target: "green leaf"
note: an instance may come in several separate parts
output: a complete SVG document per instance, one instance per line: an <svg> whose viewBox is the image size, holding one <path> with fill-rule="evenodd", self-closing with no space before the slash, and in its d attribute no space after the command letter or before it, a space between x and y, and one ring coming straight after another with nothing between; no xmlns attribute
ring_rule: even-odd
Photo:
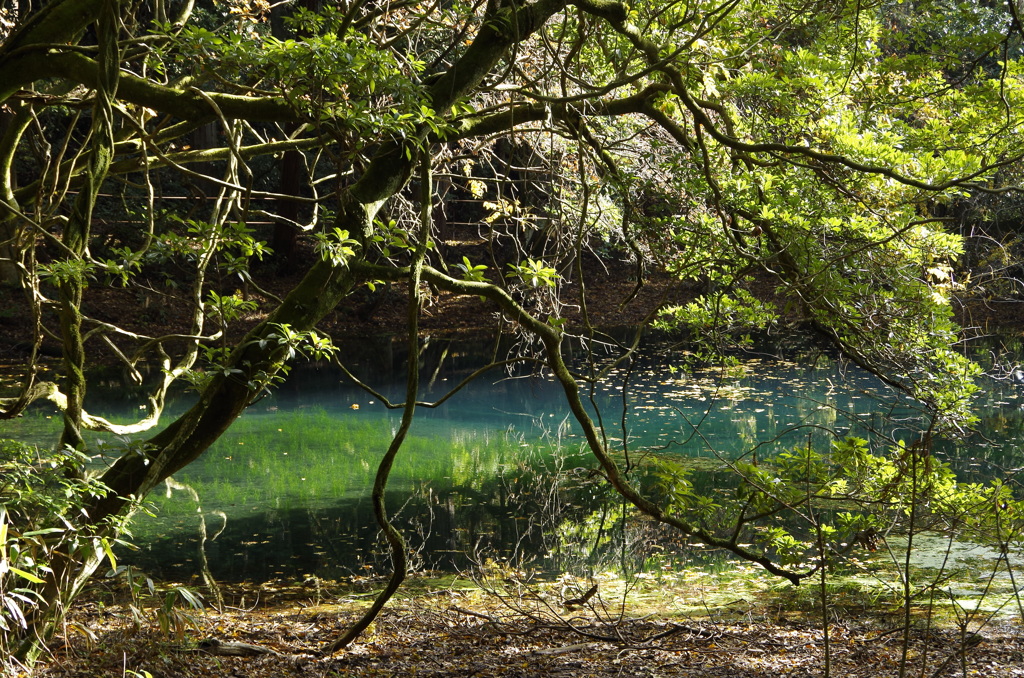
<svg viewBox="0 0 1024 678"><path fill-rule="evenodd" d="M13 573L30 582L36 584L43 584L44 580L35 575L20 569L13 566L9 566L9 570Z"/></svg>
<svg viewBox="0 0 1024 678"><path fill-rule="evenodd" d="M107 538L100 538L100 543L103 551L106 555L110 563L111 568L116 570L117 566L116 558L112 550L110 543Z"/></svg>

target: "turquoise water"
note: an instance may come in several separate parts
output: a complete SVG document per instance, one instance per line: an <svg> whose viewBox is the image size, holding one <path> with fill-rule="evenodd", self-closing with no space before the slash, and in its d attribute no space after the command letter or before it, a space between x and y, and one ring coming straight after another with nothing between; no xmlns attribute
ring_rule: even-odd
<svg viewBox="0 0 1024 678"><path fill-rule="evenodd" d="M184 580L197 574L199 521L205 521L208 538L204 546L214 576L222 580L267 580L275 577L338 576L376 571L385 564L369 499L374 472L401 415L326 366L298 365L278 391L255 404L200 460L175 476L176 489L152 498L156 515L138 518L133 532L141 550L121 556L156 576ZM438 408L422 408L389 483L388 504L411 543L419 567L450 570L469 567L475 558L503 557L562 567L558 554L580 558L558 541L558 528L615 503L598 480L557 385L542 373L509 373L498 368L475 381ZM657 346L603 380L587 394L609 442L626 461L654 454L704 459L704 474L694 480L712 487L726 479L712 470L724 459L777 452L801 444L827 445L834 435L855 435L876 441L916 439L923 422L914 405L866 373L810 349L789 350L787 358L750 352L726 368L700 364L685 352ZM981 413L986 429L968 444L946 445L966 474L987 475L1017 465L1022 430L1019 387L1003 383L987 389ZM438 400L492 352L489 346L434 342L426 348L421 366L424 401ZM385 397L399 399L404 389L402 353L387 345L358 362L353 371ZM94 388L89 407L97 413L126 420L138 406L132 394L121 387L106 393ZM42 442L57 425L40 413L11 425L8 435ZM186 408L190 396L182 393L168 408L172 412Z"/></svg>

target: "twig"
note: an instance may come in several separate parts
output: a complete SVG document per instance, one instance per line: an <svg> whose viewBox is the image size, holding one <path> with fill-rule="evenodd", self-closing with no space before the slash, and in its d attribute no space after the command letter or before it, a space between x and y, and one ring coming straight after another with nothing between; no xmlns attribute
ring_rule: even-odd
<svg viewBox="0 0 1024 678"><path fill-rule="evenodd" d="M462 614L483 619L493 623L499 623L499 620L489 615L462 608L454 605L451 609Z"/></svg>
<svg viewBox="0 0 1024 678"><path fill-rule="evenodd" d="M555 648L544 648L532 650L531 654L538 655L557 655L579 651L596 649L600 647L603 643L592 642L587 643L579 643L567 646Z"/></svg>

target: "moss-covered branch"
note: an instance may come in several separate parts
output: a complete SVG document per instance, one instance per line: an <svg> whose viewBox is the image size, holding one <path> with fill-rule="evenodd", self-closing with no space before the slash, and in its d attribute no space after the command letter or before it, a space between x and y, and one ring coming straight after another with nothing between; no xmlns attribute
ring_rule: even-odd
<svg viewBox="0 0 1024 678"><path fill-rule="evenodd" d="M739 544L737 540L720 538L697 525L688 522L676 515L667 513L663 508L645 497L626 478L609 452L597 427L587 411L579 392L579 385L564 361L561 344L563 335L559 329L537 319L519 304L503 289L490 283L458 280L432 268L424 267L423 278L440 288L463 294L483 297L492 301L505 313L540 339L544 346L548 366L561 386L570 410L582 429L590 450L599 464L605 477L618 493L646 515L672 527L711 546L728 550L743 559L760 565L773 574L797 584L813 572L796 573L781 567L765 555L751 550Z"/></svg>
<svg viewBox="0 0 1024 678"><path fill-rule="evenodd" d="M48 49L44 46L73 42L100 13L105 0L51 0L25 21L0 44L0 102L4 102L16 91L32 81L46 77Z"/></svg>
<svg viewBox="0 0 1024 678"><path fill-rule="evenodd" d="M456 119L452 125L454 131L447 134L443 139L450 140L482 137L512 130L521 125L555 119L567 122L577 119L583 114L582 110L571 101L559 102L544 102L536 103L523 102L511 104L498 110L483 111ZM591 100L586 103L585 115L595 117L611 117L646 112L652 99L668 89L663 85L652 85L637 94L620 98Z"/></svg>
<svg viewBox="0 0 1024 678"><path fill-rule="evenodd" d="M163 85L122 70L119 83L118 96L120 100L188 120L192 123L201 123L218 119L217 108L226 118L243 119L250 121L301 122L303 117L282 97L254 97L215 92L200 92L193 89ZM97 63L86 55L73 51L51 51L43 61L46 65L47 77L61 77L94 89L98 85L99 71Z"/></svg>

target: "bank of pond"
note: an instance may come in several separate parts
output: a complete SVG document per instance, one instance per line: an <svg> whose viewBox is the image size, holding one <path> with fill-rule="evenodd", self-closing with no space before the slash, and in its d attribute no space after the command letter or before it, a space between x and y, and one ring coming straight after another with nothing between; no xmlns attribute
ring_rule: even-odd
<svg viewBox="0 0 1024 678"><path fill-rule="evenodd" d="M397 525L407 537L416 569L467 573L496 562L550 576L570 574L585 578L610 570L626 576L735 569L735 558L641 517L610 490L587 450L555 384L542 373L494 370L472 383L438 408L422 408L394 468L386 498ZM151 497L131 528L135 550L120 549L118 562L168 581L190 581L205 560L214 579L225 582L342 578L387 573L389 560L375 521L369 495L376 469L401 416L329 366L299 365L281 387L253 405L209 451ZM813 349L754 352L707 364L685 351L655 347L595 383L587 399L618 459L640 486L665 498L666 469L679 468L691 496L735 497L739 483L735 464L810 448L826 456L835 440L862 439L872 451L917 442L929 423L918 406L867 373ZM954 604L1016 611L1016 544L977 544L933 530L915 536L911 566ZM1014 486L1023 463L1024 387L1009 380L987 380L976 404L981 426L970 438L937 441L929 452L950 463L962 484L997 479ZM905 565L906 535L896 531L847 551L834 564L847 580L892 589ZM481 348L442 341L423 352L424 401L436 400L480 363ZM401 399L403 358L390 348L356 365L355 373L389 399ZM48 445L58 424L53 415L39 408L5 428L4 436ZM111 390L93 389L89 406L94 413L126 420L137 405L130 392L111 379ZM108 437L94 440L97 450L115 454L123 441ZM183 393L168 407L171 415L187 406L191 396ZM821 507L820 512L850 511L851 506Z"/></svg>

